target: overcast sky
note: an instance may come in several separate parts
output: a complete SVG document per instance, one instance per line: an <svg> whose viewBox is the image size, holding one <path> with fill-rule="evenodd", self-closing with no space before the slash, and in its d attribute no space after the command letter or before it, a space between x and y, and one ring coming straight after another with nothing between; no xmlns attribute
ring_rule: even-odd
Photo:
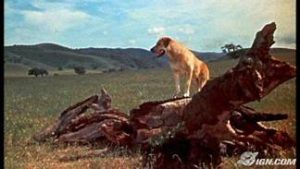
<svg viewBox="0 0 300 169"><path fill-rule="evenodd" d="M109 47L118 48L135 47L148 49L153 46L159 37L166 35L174 38L184 43L191 49L201 51L215 51L220 52L220 46L226 43L235 43L240 44L244 47L250 47L256 32L266 24L274 21L277 25L277 29L275 33L275 47L280 47L295 48L296 34L296 19L295 0L5 0L5 45L22 44L32 44L49 42L64 45L71 48L94 47Z"/></svg>

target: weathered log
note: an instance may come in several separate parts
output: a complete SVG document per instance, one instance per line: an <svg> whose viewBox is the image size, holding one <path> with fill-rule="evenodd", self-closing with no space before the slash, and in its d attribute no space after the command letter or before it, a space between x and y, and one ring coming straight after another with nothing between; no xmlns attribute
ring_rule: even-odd
<svg viewBox="0 0 300 169"><path fill-rule="evenodd" d="M152 102L148 102L141 104L138 108L131 110L130 115L130 121L135 130L137 131L136 142L141 143L147 142L147 140L153 136L156 136L160 134L164 131L168 131L172 129L178 125L182 122L182 113L184 108L189 102L191 98L175 98L177 99L172 99L161 101Z"/></svg>
<svg viewBox="0 0 300 169"><path fill-rule="evenodd" d="M59 121L58 125L54 132L55 132L56 135L59 135L64 133L68 131L66 130L67 126L67 123L68 125L70 121L75 118L79 115L83 113L88 109L90 105L97 103L98 99L98 96L96 95L94 96L92 96L82 102L79 103L71 107L70 107L61 113L61 114L58 121Z"/></svg>
<svg viewBox="0 0 300 169"><path fill-rule="evenodd" d="M262 112L258 112L253 109L253 108L246 106L240 106L240 107L236 109L235 108L236 112L240 112L242 114L248 119L247 121L261 122L262 121L268 121L283 120L288 118L287 114L280 113L272 114Z"/></svg>
<svg viewBox="0 0 300 169"><path fill-rule="evenodd" d="M101 128L102 124L106 122L105 119L104 121L97 123L92 123L78 130L77 130L60 135L55 141L55 143L81 143L86 144L95 142L102 138L104 139L104 135L101 131Z"/></svg>
<svg viewBox="0 0 300 169"><path fill-rule="evenodd" d="M109 142L116 145L127 146L131 146L137 143L143 145L143 151L148 152L146 147L150 148L153 146L161 145L166 139L173 137L175 132L182 127L178 122L182 121L184 107L190 102L191 98L178 98L167 100L143 103L139 107L131 110L130 117L115 108L111 108L106 111L95 111L92 113L86 114L87 110L83 112L79 115L68 121L62 135L50 135L55 138L55 143L92 143ZM252 134L257 131L262 131L269 133L268 131L275 131L277 130L267 128L256 122L260 121L281 120L286 118L287 114L268 114L261 112L256 112L253 108L242 106L232 111L230 121L234 130L241 134ZM274 145L284 146L283 142L290 143L285 148L290 148L294 144L288 136L283 134L283 137L279 137L278 133L274 132L274 137L269 137L273 135L257 134L267 143ZM247 149L246 144L233 140L222 142L226 148L225 154L229 155L233 152L242 152ZM177 143L183 147L188 146L182 143L188 143L183 137L178 141L173 141L174 147ZM71 107L81 106L82 104L77 103ZM167 152L170 146L166 145L165 148ZM179 160L179 156L175 154L174 156ZM76 158L70 157L70 159L77 159L77 155ZM91 152L91 154L97 154L95 151L95 153ZM66 110L73 110L69 108ZM48 133L46 129L44 132Z"/></svg>
<svg viewBox="0 0 300 169"><path fill-rule="evenodd" d="M276 114L271 114L262 112L258 112L251 108L246 106L241 106L237 109L233 110L230 119L230 125L236 129L234 130L240 134L248 135L251 134L256 131L263 131L271 133L276 131L274 129L265 127L265 126L258 122L264 121L268 121L283 120L288 118L287 114L278 113Z"/></svg>
<svg viewBox="0 0 300 169"><path fill-rule="evenodd" d="M77 103L69 107L62 112L59 117L57 121L45 128L40 131L33 136L33 139L40 142L46 141L47 139L52 137L55 138L59 137L59 135L67 133L71 131L72 131L72 125L76 119L84 119L84 117L80 118L80 115L84 113L90 108L99 111L97 112L109 110L111 109L111 98L104 89L101 89L101 91L100 95L94 95L89 97L84 100ZM79 124L78 126L77 124L78 129L80 128Z"/></svg>
<svg viewBox="0 0 300 169"><path fill-rule="evenodd" d="M44 141L49 138L52 137L54 137L66 132L65 130L65 126L68 125L71 120L87 110L88 107L92 104L97 102L98 100L98 96L96 95L94 95L76 104L69 107L63 111L60 115L59 119L49 126L45 128L33 136L33 139L40 142Z"/></svg>
<svg viewBox="0 0 300 169"><path fill-rule="evenodd" d="M112 119L119 120L125 123L129 123L128 120L128 116L125 114L116 109L112 109L110 110L104 111L102 112L96 111L90 114L86 115L84 114L81 116L76 117L70 121L68 125L66 125L65 130L67 130L70 132L76 131L89 125L93 123L98 123L104 120L108 119Z"/></svg>

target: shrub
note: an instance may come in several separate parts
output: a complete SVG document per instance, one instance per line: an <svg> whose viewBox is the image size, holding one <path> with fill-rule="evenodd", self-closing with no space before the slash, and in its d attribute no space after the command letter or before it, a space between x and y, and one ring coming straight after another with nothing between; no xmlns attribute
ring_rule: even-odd
<svg viewBox="0 0 300 169"><path fill-rule="evenodd" d="M36 78L38 75L45 76L43 75L48 75L48 71L46 69L40 68L35 68L37 67L33 68L29 70L28 71L28 75L34 75Z"/></svg>
<svg viewBox="0 0 300 169"><path fill-rule="evenodd" d="M74 69L75 73L81 75L81 74L85 74L86 72L85 68L81 66L75 66Z"/></svg>

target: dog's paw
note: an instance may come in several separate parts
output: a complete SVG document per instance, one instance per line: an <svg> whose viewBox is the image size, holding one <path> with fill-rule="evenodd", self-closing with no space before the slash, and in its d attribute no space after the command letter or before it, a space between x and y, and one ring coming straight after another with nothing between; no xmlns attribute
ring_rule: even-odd
<svg viewBox="0 0 300 169"><path fill-rule="evenodd" d="M188 93L184 93L184 97L189 97L191 95Z"/></svg>
<svg viewBox="0 0 300 169"><path fill-rule="evenodd" d="M179 97L178 94L173 94L172 98L176 99L177 98Z"/></svg>

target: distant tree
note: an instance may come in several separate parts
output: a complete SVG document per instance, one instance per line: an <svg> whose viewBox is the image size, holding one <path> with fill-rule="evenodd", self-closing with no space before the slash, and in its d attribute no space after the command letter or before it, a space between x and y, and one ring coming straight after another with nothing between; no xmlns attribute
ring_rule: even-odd
<svg viewBox="0 0 300 169"><path fill-rule="evenodd" d="M114 68L110 68L109 67L108 72L115 72L117 70Z"/></svg>
<svg viewBox="0 0 300 169"><path fill-rule="evenodd" d="M41 68L38 68L34 67L36 68L32 68L28 71L28 75L34 75L36 77L40 76L39 75L43 76L46 75L44 76L48 75L48 71L45 69Z"/></svg>
<svg viewBox="0 0 300 169"><path fill-rule="evenodd" d="M238 49L242 49L242 46L238 44L239 45L235 45L232 43L228 44L225 44L225 45L221 47L223 53L229 53L237 51Z"/></svg>
<svg viewBox="0 0 300 169"><path fill-rule="evenodd" d="M236 45L232 43L228 44L225 44L225 45L221 47L223 53L225 53L229 56L235 59L239 58L240 56L239 52L237 51L240 49L242 49L242 46L238 44L239 45Z"/></svg>
<svg viewBox="0 0 300 169"><path fill-rule="evenodd" d="M57 69L60 71L64 70L63 69L62 65L61 67L60 65Z"/></svg>
<svg viewBox="0 0 300 169"><path fill-rule="evenodd" d="M85 68L81 66L75 66L74 69L75 73L81 75L81 74L85 74L86 72Z"/></svg>

